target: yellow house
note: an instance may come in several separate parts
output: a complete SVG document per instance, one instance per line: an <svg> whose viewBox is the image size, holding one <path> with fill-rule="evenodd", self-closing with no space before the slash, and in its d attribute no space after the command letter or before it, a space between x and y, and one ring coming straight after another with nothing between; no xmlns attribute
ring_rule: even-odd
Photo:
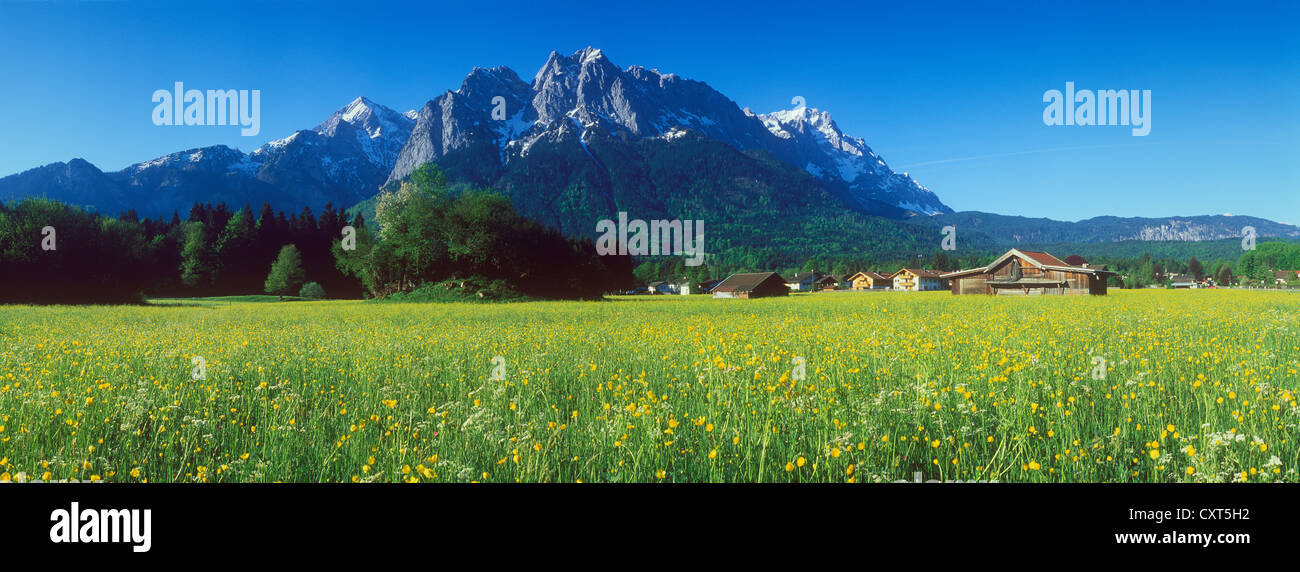
<svg viewBox="0 0 1300 572"><path fill-rule="evenodd" d="M888 289L892 286L893 282L888 276L875 272L858 272L850 277L851 289L856 290Z"/></svg>

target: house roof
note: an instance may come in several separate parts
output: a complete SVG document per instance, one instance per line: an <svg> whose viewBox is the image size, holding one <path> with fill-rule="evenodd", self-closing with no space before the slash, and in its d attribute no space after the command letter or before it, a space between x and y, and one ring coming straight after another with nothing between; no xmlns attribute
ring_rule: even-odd
<svg viewBox="0 0 1300 572"><path fill-rule="evenodd" d="M1016 257L1027 261L1037 268L1044 270L1054 270L1089 274L1097 276L1116 275L1113 271L1106 270L1104 266L1071 266L1067 264L1048 253L1033 251L1021 251L1017 249L1011 249L986 266L943 274L943 278L951 278L975 274L990 273L1011 257Z"/></svg>
<svg viewBox="0 0 1300 572"><path fill-rule="evenodd" d="M803 272L799 273L796 273L789 277L782 277L782 280L789 283L798 282L809 279L814 281L819 280L826 275L817 272Z"/></svg>
<svg viewBox="0 0 1300 572"><path fill-rule="evenodd" d="M785 280L775 273L769 272L762 272L760 273L744 273L732 274L712 289L712 292L747 292L752 291L765 282L772 280L776 280L781 286L785 286Z"/></svg>
<svg viewBox="0 0 1300 572"><path fill-rule="evenodd" d="M940 271L928 269L912 268L903 268L889 275L889 279L905 272L910 273L918 277L925 278L940 278L944 274Z"/></svg>
<svg viewBox="0 0 1300 572"><path fill-rule="evenodd" d="M863 272L858 272L846 278L846 280L852 281L862 277L874 280L886 280L890 277L877 272L865 271Z"/></svg>

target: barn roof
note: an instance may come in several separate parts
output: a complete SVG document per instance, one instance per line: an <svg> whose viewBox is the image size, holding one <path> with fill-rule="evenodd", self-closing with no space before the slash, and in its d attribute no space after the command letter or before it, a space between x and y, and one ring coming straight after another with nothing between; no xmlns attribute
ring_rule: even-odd
<svg viewBox="0 0 1300 572"><path fill-rule="evenodd" d="M769 272L762 272L760 273L744 273L732 274L712 289L712 292L747 292L752 291L760 285L768 280L775 279L784 287L785 281L780 276L775 273Z"/></svg>
<svg viewBox="0 0 1300 572"><path fill-rule="evenodd" d="M1014 256L1027 261L1035 267L1045 270L1053 270L1089 274L1097 276L1113 275L1117 273L1107 270L1102 266L1071 266L1050 254L1045 252L1029 251L1021 251L1017 249L1011 249L986 266L943 274L943 278L952 278L976 274L990 273L1008 259Z"/></svg>
<svg viewBox="0 0 1300 572"><path fill-rule="evenodd" d="M1025 257L1044 265L1052 266L1071 267L1071 265L1046 252L1032 251L1018 251Z"/></svg>

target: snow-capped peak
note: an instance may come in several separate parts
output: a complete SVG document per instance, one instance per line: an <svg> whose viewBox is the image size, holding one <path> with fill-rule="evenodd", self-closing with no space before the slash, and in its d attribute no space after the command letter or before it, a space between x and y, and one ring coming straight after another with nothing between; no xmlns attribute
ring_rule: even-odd
<svg viewBox="0 0 1300 572"><path fill-rule="evenodd" d="M581 56L580 63L585 64L603 58L603 52L599 49L588 46L588 47L574 54L576 56Z"/></svg>
<svg viewBox="0 0 1300 572"><path fill-rule="evenodd" d="M795 148L804 169L818 178L846 185L852 195L861 200L876 200L924 214L936 214L950 211L933 193L910 178L907 173L896 173L859 138L844 134L826 111L804 106L756 115L773 135L787 141Z"/></svg>
<svg viewBox="0 0 1300 572"><path fill-rule="evenodd" d="M356 122L359 118L363 121L365 116L373 112L373 103L365 97L357 97L343 109L341 117L343 121L350 123Z"/></svg>
<svg viewBox="0 0 1300 572"><path fill-rule="evenodd" d="M346 106L333 114L314 130L318 133L328 136L333 136L340 122L349 124L364 132L371 138L377 138L389 133L408 133L413 125L413 119L363 97L357 97Z"/></svg>
<svg viewBox="0 0 1300 572"><path fill-rule="evenodd" d="M799 134L805 134L811 129L821 134L825 142L835 149L854 155L861 156L870 152L862 138L848 137L843 134L833 120L828 112L813 108L801 106L793 109L782 110L758 116L772 133L784 139L789 139Z"/></svg>

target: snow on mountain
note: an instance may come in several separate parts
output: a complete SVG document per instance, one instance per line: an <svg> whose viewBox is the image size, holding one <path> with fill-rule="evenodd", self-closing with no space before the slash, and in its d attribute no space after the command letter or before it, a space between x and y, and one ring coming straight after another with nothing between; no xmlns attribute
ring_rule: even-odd
<svg viewBox="0 0 1300 572"><path fill-rule="evenodd" d="M802 108L755 116L706 84L636 65L620 70L598 49L589 47L565 56L553 51L528 84L508 68L475 68L456 91L450 91L427 103L419 114L411 135L387 180L399 181L420 165L458 152L467 153L477 145L495 147L502 166L515 158L526 157L537 142L562 140L571 126L584 147L592 133L633 141L649 137L676 140L686 129L744 150L764 150L822 180L857 208L876 213L884 203L927 215L952 211L931 192L904 174L896 174L859 138L844 135L826 112ZM505 120L491 116L500 96L505 100Z"/></svg>
<svg viewBox="0 0 1300 572"><path fill-rule="evenodd" d="M269 142L251 153L248 160L257 166L256 178L281 187L294 187L305 193L304 202L319 204L332 201L338 204L351 204L367 198L386 180L408 138L415 123L414 119L363 97L359 97L334 113L312 130L301 130L285 138Z"/></svg>
<svg viewBox="0 0 1300 572"><path fill-rule="evenodd" d="M415 123L414 118L377 104L364 97L359 97L340 109L311 131L325 138L348 137L348 141L342 145L345 149L355 142L355 149L370 163L391 169L406 142ZM274 154L294 145L304 131L298 131L286 138L269 142L253 152L256 157Z"/></svg>
<svg viewBox="0 0 1300 572"><path fill-rule="evenodd" d="M789 145L795 156L794 161L814 176L833 185L845 185L851 197L865 205L869 201L879 201L921 214L930 215L954 212L943 204L933 192L911 179L906 173L896 173L860 138L844 134L835 123L828 112L807 106L756 115L771 133Z"/></svg>
<svg viewBox="0 0 1300 572"><path fill-rule="evenodd" d="M565 145L576 139L600 171L606 170L597 148L586 145L598 137L627 144L654 137L676 145L699 136L729 145L743 152L765 152L795 168L806 170L855 210L898 217L900 208L922 214L952 212L930 191L904 174L896 173L860 139L842 133L826 112L805 108L756 115L702 82L639 66L620 69L601 50L589 47L565 56L553 51L528 82L508 67L473 68L458 89L441 94L418 109L400 113L359 96L314 127L265 144L248 154L222 146L175 153L130 166L109 178L125 180L132 193L186 185L202 187L179 189L184 196L209 194L212 201L220 201L228 190L241 197L269 188L292 205L354 204L373 195L381 185L404 179L418 166L431 161L458 166L481 184L488 184L512 162L529 156L536 144ZM60 185L52 169L27 177L33 186L37 176L51 179L46 186ZM165 199L149 200L158 209L189 208L186 204L167 205ZM105 202L119 205L121 197ZM108 184L86 188L113 188Z"/></svg>

